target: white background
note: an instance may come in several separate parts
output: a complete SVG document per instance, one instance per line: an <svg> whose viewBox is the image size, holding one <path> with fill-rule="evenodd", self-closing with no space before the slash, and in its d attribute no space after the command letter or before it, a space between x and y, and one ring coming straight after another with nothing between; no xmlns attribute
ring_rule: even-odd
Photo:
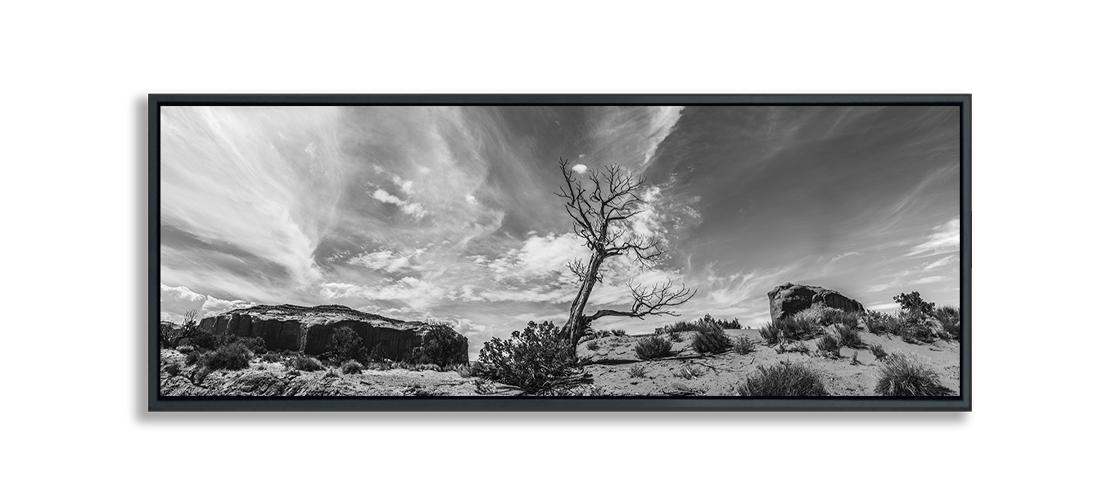
<svg viewBox="0 0 1116 504"><path fill-rule="evenodd" d="M6 3L0 14L0 83L4 92L0 206L3 223L3 378L2 491L6 502L362 502L460 501L555 502L891 501L1082 502L1110 499L1112 470L1113 238L1114 143L1113 16L1108 5L1076 3L980 5L974 2L762 4L550 2L481 6L476 1L399 7L405 3L261 2L245 6L221 1L164 6L146 2ZM151 414L145 413L146 203L146 97L149 92L347 92L360 93L470 92L974 93L973 215L974 411L968 414Z"/></svg>

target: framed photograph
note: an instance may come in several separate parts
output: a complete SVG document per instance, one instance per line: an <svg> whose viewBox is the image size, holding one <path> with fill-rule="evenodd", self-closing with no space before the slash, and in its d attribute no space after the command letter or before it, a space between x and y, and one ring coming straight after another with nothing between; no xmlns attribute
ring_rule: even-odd
<svg viewBox="0 0 1116 504"><path fill-rule="evenodd" d="M971 95L149 95L149 410L172 410L804 410L971 411Z"/></svg>

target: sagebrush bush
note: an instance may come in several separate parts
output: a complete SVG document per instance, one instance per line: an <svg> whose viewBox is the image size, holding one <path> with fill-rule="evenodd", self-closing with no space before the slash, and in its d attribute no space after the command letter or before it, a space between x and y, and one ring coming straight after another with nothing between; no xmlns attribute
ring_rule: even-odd
<svg viewBox="0 0 1116 504"><path fill-rule="evenodd" d="M200 359L201 354L196 350L190 352L185 355L185 365L191 366L197 363Z"/></svg>
<svg viewBox="0 0 1116 504"><path fill-rule="evenodd" d="M355 360L348 360L341 365L341 370L343 374L359 374L364 370L364 366L359 362Z"/></svg>
<svg viewBox="0 0 1116 504"><path fill-rule="evenodd" d="M164 370L171 376L175 376L179 375L181 371L181 365L177 362L171 362L164 367Z"/></svg>
<svg viewBox="0 0 1116 504"><path fill-rule="evenodd" d="M279 362L283 359L278 353L274 352L268 352L259 357L264 362L272 363Z"/></svg>
<svg viewBox="0 0 1116 504"><path fill-rule="evenodd" d="M953 392L941 384L939 375L927 362L908 354L896 353L884 360L875 389L876 394L883 396L939 396L948 395Z"/></svg>
<svg viewBox="0 0 1116 504"><path fill-rule="evenodd" d="M485 343L479 354L477 372L482 376L533 392L550 388L554 382L573 375L578 369L577 358L568 341L560 335L559 331L552 322L537 323L531 320L523 331L515 331L509 340L495 338Z"/></svg>
<svg viewBox="0 0 1116 504"><path fill-rule="evenodd" d="M733 347L733 341L724 334L724 330L718 325L714 323L706 323L702 322L698 331L691 342L691 348L695 351L701 354L714 354L726 352Z"/></svg>
<svg viewBox="0 0 1116 504"><path fill-rule="evenodd" d="M760 366L757 371L749 376L741 383L734 388L737 395L759 397L816 397L829 395L819 374L804 364L784 361L770 367Z"/></svg>
<svg viewBox="0 0 1116 504"><path fill-rule="evenodd" d="M642 378L646 376L646 366L642 364L637 364L632 365L629 369L629 373L630 377L637 378Z"/></svg>
<svg viewBox="0 0 1116 504"><path fill-rule="evenodd" d="M672 355L672 345L670 341L658 335L653 335L641 338L635 346L635 350L638 357L642 360L650 360L665 357Z"/></svg>
<svg viewBox="0 0 1116 504"><path fill-rule="evenodd" d="M780 339L780 333L778 328L772 323L767 323L759 328L759 333L761 337L767 344L772 345L778 343Z"/></svg>
<svg viewBox="0 0 1116 504"><path fill-rule="evenodd" d="M885 313L873 311L868 311L865 315L865 323L869 332L879 335L889 334L900 335L902 328L902 321L898 317Z"/></svg>
<svg viewBox="0 0 1116 504"><path fill-rule="evenodd" d="M212 351L207 352L201 356L201 362L204 367L214 370L221 369L225 369L234 370L247 368L252 356L251 351L243 344L239 342L232 343L223 345Z"/></svg>
<svg viewBox="0 0 1116 504"><path fill-rule="evenodd" d="M881 345L877 344L873 344L868 347L877 360L881 360L889 356L885 349Z"/></svg>
<svg viewBox="0 0 1116 504"><path fill-rule="evenodd" d="M733 348L736 353L744 355L754 352L756 349L756 343L750 339L745 337L736 338Z"/></svg>
<svg viewBox="0 0 1116 504"><path fill-rule="evenodd" d="M624 337L628 336L628 333L623 329L615 329L612 331L612 335L616 337Z"/></svg>
<svg viewBox="0 0 1116 504"><path fill-rule="evenodd" d="M943 328L950 338L955 340L960 339L961 333L961 315L960 311L957 307L946 305L935 309L933 314L936 319L941 323Z"/></svg>
<svg viewBox="0 0 1116 504"><path fill-rule="evenodd" d="M822 330L814 318L808 315L799 316L799 314L794 314L796 315L776 320L771 324L778 330L780 339L791 340L801 340L812 339Z"/></svg>
<svg viewBox="0 0 1116 504"><path fill-rule="evenodd" d="M837 354L841 345L838 339L831 335L828 334L817 340L816 345L818 350L823 353Z"/></svg>
<svg viewBox="0 0 1116 504"><path fill-rule="evenodd" d="M300 371L318 371L324 369L324 367L318 359L300 354L290 358L287 363L290 368Z"/></svg>
<svg viewBox="0 0 1116 504"><path fill-rule="evenodd" d="M857 349L865 347L857 329L843 324L839 324L835 327L840 346Z"/></svg>
<svg viewBox="0 0 1116 504"><path fill-rule="evenodd" d="M905 342L915 344L929 343L935 340L934 332L928 325L920 323L910 323L903 326L900 332L901 339Z"/></svg>
<svg viewBox="0 0 1116 504"><path fill-rule="evenodd" d="M731 321L714 319L711 315L707 314L701 318L693 321L681 321L654 329L654 334L660 334L681 332L694 331L700 331L703 325L715 325L723 329L741 329L741 324L737 318Z"/></svg>

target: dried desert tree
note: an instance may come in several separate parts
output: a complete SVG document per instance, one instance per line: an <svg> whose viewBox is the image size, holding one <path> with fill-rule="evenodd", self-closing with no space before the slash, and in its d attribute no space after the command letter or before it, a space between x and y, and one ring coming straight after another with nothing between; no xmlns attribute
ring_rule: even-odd
<svg viewBox="0 0 1116 504"><path fill-rule="evenodd" d="M639 235L631 230L630 219L644 211L644 203L639 194L646 180L637 177L615 164L599 169L588 169L579 175L570 168L568 160L563 159L558 163L564 180L560 190L554 194L564 199L564 208L574 222L574 233L581 238L591 254L587 262L578 259L567 266L580 280L578 293L571 305L568 319L560 332L575 347L589 324L603 317L628 317L641 319L651 315L678 315L670 309L680 305L694 297L696 291L670 281L650 286L641 285L628 281L632 302L627 310L601 309L590 315L584 314L594 287L602 280L601 267L608 258L628 255L644 267L651 266L662 256L661 239Z"/></svg>

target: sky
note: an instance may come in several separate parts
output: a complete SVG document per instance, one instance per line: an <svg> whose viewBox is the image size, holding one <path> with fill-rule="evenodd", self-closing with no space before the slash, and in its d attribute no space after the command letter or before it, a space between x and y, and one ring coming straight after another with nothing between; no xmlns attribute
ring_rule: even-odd
<svg viewBox="0 0 1116 504"><path fill-rule="evenodd" d="M162 319L177 321L191 308L205 316L255 304L339 304L400 319L446 321L468 337L473 356L491 336L506 337L532 320L561 322L578 288L565 263L588 255L555 193L562 181L559 159L568 159L577 176L611 163L644 178L642 211L630 224L636 232L662 240L665 255L647 267L626 257L610 258L587 311L627 305L629 280L646 285L673 279L697 290L696 296L678 309L680 316L598 320L596 328L621 328L638 333L674 321L710 314L757 327L769 320L767 292L781 283L794 282L833 288L873 309L893 312L895 294L917 290L930 302L957 305L960 297L960 116L958 107L902 106L434 107L161 107L160 271Z"/></svg>

